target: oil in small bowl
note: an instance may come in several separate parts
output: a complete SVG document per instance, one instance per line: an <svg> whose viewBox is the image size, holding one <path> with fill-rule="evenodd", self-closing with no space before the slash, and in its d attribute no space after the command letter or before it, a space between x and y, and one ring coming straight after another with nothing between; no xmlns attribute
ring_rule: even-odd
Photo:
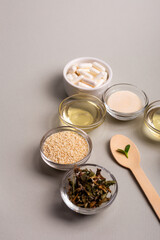
<svg viewBox="0 0 160 240"><path fill-rule="evenodd" d="M144 118L145 124L150 131L154 136L155 137L160 140L160 101L156 101L152 103L151 103L147 108L145 112Z"/></svg>
<svg viewBox="0 0 160 240"><path fill-rule="evenodd" d="M77 127L82 129L86 131L89 131L97 127L103 123L105 117L106 111L105 107L101 100L96 97L91 95L81 94L76 94L74 95L69 97L63 100L59 108L59 115L61 120L64 125L68 125Z"/></svg>

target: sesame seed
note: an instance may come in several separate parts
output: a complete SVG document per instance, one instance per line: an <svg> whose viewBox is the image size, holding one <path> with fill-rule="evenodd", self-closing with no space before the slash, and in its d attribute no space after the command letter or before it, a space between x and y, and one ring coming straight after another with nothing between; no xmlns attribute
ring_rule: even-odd
<svg viewBox="0 0 160 240"><path fill-rule="evenodd" d="M43 147L43 152L46 157L52 161L56 163L63 164L71 164L79 161L83 159L88 153L89 147L88 149L88 144L84 137L83 138L80 134L70 131L63 131L61 132L55 133L49 136L45 141Z"/></svg>

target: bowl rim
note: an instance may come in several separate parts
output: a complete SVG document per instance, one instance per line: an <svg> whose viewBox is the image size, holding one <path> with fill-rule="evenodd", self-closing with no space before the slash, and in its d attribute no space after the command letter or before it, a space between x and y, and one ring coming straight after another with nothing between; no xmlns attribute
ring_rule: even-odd
<svg viewBox="0 0 160 240"><path fill-rule="evenodd" d="M98 58L92 57L78 57L80 58L76 58L68 62L65 66L63 70L63 76L66 82L70 84L72 86L76 88L76 89L87 90L87 92L91 92L95 90L103 89L103 87L108 86L113 76L113 73L111 68L109 64L102 60ZM85 60L92 61L96 61L100 63L101 63L107 68L109 77L108 77L107 81L102 84L101 86L97 87L95 87L92 89L87 88L87 89L83 87L79 86L77 86L69 81L66 76L68 70L70 66L77 62L77 63Z"/></svg>
<svg viewBox="0 0 160 240"><path fill-rule="evenodd" d="M72 210L78 213L88 215L94 214L98 212L104 208L112 204L112 203L115 199L118 193L118 183L114 175L108 170L104 167L97 164L93 164L87 163L88 164L83 164L77 167L80 167L78 168L84 167L88 167L89 169L89 166L102 169L103 170L116 182L115 185L115 192L111 196L109 201L103 204L96 208L84 208L77 206L70 201L68 197L68 199L68 203L67 203L64 195L66 194L68 196L67 191L65 192L63 190L63 186L67 179L68 176L69 178L69 175L74 173L74 169L70 169L70 170L66 172L61 181L60 191L61 197L66 205Z"/></svg>
<svg viewBox="0 0 160 240"><path fill-rule="evenodd" d="M78 167L81 163L83 164L85 160L87 161L91 154L93 146L92 143L92 141L88 134L82 130L81 129L70 126L61 126L59 127L53 128L49 130L49 131L45 133L40 142L40 153L42 158L45 162L47 161L51 163L55 166L60 167L60 166L65 169L66 169L66 165L68 169L74 167L74 165L78 165ZM46 157L44 153L43 152L43 145L46 139L53 134L59 132L61 132L61 130L64 131L71 131L75 132L80 135L87 141L88 145L88 152L86 156L82 159L74 163L68 164L63 164L57 163L53 161ZM56 132L54 131L57 130ZM58 167L57 169L59 169ZM69 130L70 129L72 130Z"/></svg>
<svg viewBox="0 0 160 240"><path fill-rule="evenodd" d="M107 112L112 113L117 116L122 117L131 117L136 114L136 116L137 116L143 112L148 105L149 101L149 100L145 92L136 86L132 84L126 83L117 83L119 84L115 84L111 86L103 93L102 100L106 107ZM106 102L105 99L107 92L111 89L115 89L113 88L118 86L127 86L132 87L138 90L143 95L145 100L145 104L140 110L129 113L124 113L116 111L110 108Z"/></svg>
<svg viewBox="0 0 160 240"><path fill-rule="evenodd" d="M87 129L91 129L101 124L102 124L105 119L106 113L106 108L104 103L97 97L93 95L85 93L79 93L69 96L62 100L62 102L60 103L58 111L60 119L61 120L66 124L69 126L72 126L76 128L85 129L85 130ZM66 121L61 114L62 106L64 102L69 100L70 99L76 97L74 98L79 97L77 96L84 97L82 96L90 97L96 100L100 103L101 108L103 108L103 113L101 118L98 122L88 125L89 126L77 125L73 124Z"/></svg>
<svg viewBox="0 0 160 240"><path fill-rule="evenodd" d="M151 102L147 107L145 110L144 115L144 121L146 125L156 133L160 134L160 130L157 129L150 124L147 120L147 116L150 111L152 106L155 104L159 103L159 107L160 105L160 100L156 100L156 101Z"/></svg>

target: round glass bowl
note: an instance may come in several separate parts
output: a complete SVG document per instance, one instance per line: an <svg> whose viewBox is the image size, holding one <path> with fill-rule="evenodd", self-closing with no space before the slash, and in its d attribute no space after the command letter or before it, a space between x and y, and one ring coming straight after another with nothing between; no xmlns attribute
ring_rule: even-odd
<svg viewBox="0 0 160 240"><path fill-rule="evenodd" d="M151 134L155 137L156 137L157 140L160 140L160 100L156 101L155 101L148 105L148 106L145 111L144 116L144 122L147 128Z"/></svg>
<svg viewBox="0 0 160 240"><path fill-rule="evenodd" d="M98 98L94 96L85 94L76 94L67 98L62 101L59 107L59 117L63 125L66 125L76 127L81 129L87 132L92 130L96 128L102 124L105 118L106 113L106 109L105 106L102 101Z"/></svg>
<svg viewBox="0 0 160 240"><path fill-rule="evenodd" d="M148 104L148 98L144 91L141 90L135 86L130 84L122 83L120 84L116 84L111 86L111 87L107 89L103 95L103 101L106 107L107 112L113 117L119 120L126 121L131 120L136 118L142 113L143 113ZM126 91L130 92L134 94L138 97L138 101L139 99L141 103L141 108L137 111L132 112L128 113L124 113L122 112L116 111L110 108L108 104L108 100L111 95L117 92L121 92L119 91ZM117 97L117 102L119 101ZM126 100L127 102L127 99Z"/></svg>
<svg viewBox="0 0 160 240"><path fill-rule="evenodd" d="M101 60L97 58L89 57L80 57L82 58L77 58L67 63L63 71L63 77L64 87L67 94L69 96L74 95L72 94L83 93L93 95L99 97L101 99L104 92L108 87L112 79L112 70L110 66L104 61ZM85 63L94 63L92 62L97 62L101 64L104 66L108 74L107 81L100 86L92 89L87 89L83 87L78 86L70 82L67 78L67 74L70 67L76 64Z"/></svg>
<svg viewBox="0 0 160 240"><path fill-rule="evenodd" d="M68 179L70 178L71 180L74 175L74 169L72 169L65 174L62 180L60 190L61 196L65 204L72 210L78 213L86 215L92 215L97 213L101 211L105 208L110 206L112 204L116 197L118 192L118 185L116 180L114 176L107 170L103 167L98 165L92 164L85 164L80 166L80 169L84 169L86 168L93 171L94 172L96 172L97 168L100 169L101 169L101 175L106 178L107 181L112 180L116 182L115 184L110 186L111 191L111 195L106 195L111 198L110 199L108 202L102 203L99 207L95 208L84 208L74 205L70 200L68 196L68 192L69 186Z"/></svg>
<svg viewBox="0 0 160 240"><path fill-rule="evenodd" d="M68 170L74 167L74 165L78 165L83 164L88 160L91 154L92 148L92 142L89 136L83 131L79 129L72 127L66 126L62 126L64 127L58 127L51 130L44 135L40 143L40 154L44 162L51 167L60 170ZM47 138L53 134L60 132L62 132L63 131L70 131L78 134L84 138L88 144L88 154L82 159L81 160L71 164L63 164L57 163L46 157L43 151L43 146Z"/></svg>

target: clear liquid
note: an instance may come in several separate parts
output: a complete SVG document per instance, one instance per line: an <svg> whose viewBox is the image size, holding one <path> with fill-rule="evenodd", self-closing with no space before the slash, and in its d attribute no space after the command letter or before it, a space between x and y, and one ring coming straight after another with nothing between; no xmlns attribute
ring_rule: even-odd
<svg viewBox="0 0 160 240"><path fill-rule="evenodd" d="M64 107L62 111L62 115L65 121L75 125L86 127L92 124L96 123L100 121L102 117L102 111L101 107L97 105L92 102L84 100L80 100L69 103Z"/></svg>

